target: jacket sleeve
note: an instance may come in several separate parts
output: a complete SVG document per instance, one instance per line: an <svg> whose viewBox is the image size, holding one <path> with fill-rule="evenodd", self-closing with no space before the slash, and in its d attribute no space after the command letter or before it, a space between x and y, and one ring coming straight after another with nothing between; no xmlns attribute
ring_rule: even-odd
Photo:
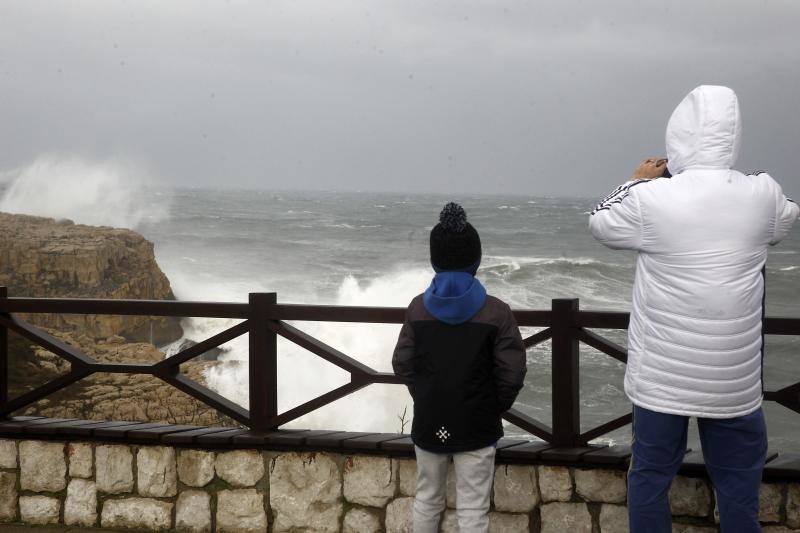
<svg viewBox="0 0 800 533"><path fill-rule="evenodd" d="M785 196L780 185L773 180L776 198L776 209L775 222L772 234L772 238L768 244L775 245L787 236L793 225L800 215L800 206L792 200Z"/></svg>
<svg viewBox="0 0 800 533"><path fill-rule="evenodd" d="M640 206L638 200L635 196L631 196L631 188L646 180L634 180L626 183L616 189L601 201L591 213L589 224L591 233L599 242L613 249L624 249L639 250L642 245L642 219Z"/></svg>
<svg viewBox="0 0 800 533"><path fill-rule="evenodd" d="M494 347L494 378L500 412L505 412L510 409L523 385L527 370L526 361L526 352L518 326L511 311L508 307L506 316L500 325Z"/></svg>
<svg viewBox="0 0 800 533"><path fill-rule="evenodd" d="M415 351L414 332L408 317L408 313L406 313L406 317L401 329L392 359L392 364L395 375L401 377L406 386L410 384L413 376L414 364L416 356Z"/></svg>

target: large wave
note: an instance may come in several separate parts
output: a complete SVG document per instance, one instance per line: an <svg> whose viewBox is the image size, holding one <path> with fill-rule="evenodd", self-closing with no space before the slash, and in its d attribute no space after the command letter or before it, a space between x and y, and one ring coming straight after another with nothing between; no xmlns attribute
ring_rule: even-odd
<svg viewBox="0 0 800 533"><path fill-rule="evenodd" d="M412 403L406 388L398 385L372 385L299 419L286 427L321 428L367 431L410 431L410 425L402 426L401 417L407 422L411 420ZM278 405L282 412L349 382L349 374L288 341L278 338ZM294 322L295 326L342 352L379 371L391 371L391 356L400 325L315 322ZM342 305L405 307L412 298L426 287L430 277L430 270L422 268L412 268L363 282L347 275L340 284L333 304ZM219 364L209 369L205 376L210 387L224 396L247 408L249 402L248 367L248 339L245 335L223 346ZM198 342L232 325L235 321L212 319L189 319L186 324L185 337ZM223 295L217 286L214 296L231 301L236 299L233 294ZM190 297L178 282L176 292L180 298ZM207 288L195 287L191 291L199 290L207 297Z"/></svg>
<svg viewBox="0 0 800 533"><path fill-rule="evenodd" d="M0 211L49 217L59 219L69 219L82 224L134 228L138 227L142 222L163 220L168 214L168 202L164 197L150 192L141 172L130 163L114 160L94 161L74 156L45 155L23 167L1 173L10 182L0 201Z"/></svg>

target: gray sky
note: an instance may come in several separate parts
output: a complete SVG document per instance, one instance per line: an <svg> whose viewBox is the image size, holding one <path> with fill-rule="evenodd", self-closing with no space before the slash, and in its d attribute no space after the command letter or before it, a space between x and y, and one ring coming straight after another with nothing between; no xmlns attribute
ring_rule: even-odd
<svg viewBox="0 0 800 533"><path fill-rule="evenodd" d="M729 85L738 92L743 110L744 134L739 169L767 169L791 195L800 196L800 171L796 162L800 146L800 1L647 1L635 0L532 2L498 0L264 1L99 1L3 0L0 4L0 171L26 165L42 154L62 153L100 160L131 160L161 183L221 187L507 193L596 196L627 178L641 157L663 154L663 133L669 113L688 91L702 83Z"/></svg>

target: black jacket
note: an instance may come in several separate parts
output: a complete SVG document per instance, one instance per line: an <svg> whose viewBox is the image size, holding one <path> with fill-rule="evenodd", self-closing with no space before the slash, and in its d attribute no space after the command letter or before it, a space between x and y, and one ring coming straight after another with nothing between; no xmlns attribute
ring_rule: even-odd
<svg viewBox="0 0 800 533"><path fill-rule="evenodd" d="M495 297L488 296L482 309L468 322L450 325L436 319L426 310L421 294L410 303L392 360L394 372L405 380L414 401L414 416L412 426L412 439L417 446L433 452L456 452L477 449L491 445L503 436L501 414L512 406L521 387L526 373L526 353L518 327L509 306Z"/></svg>

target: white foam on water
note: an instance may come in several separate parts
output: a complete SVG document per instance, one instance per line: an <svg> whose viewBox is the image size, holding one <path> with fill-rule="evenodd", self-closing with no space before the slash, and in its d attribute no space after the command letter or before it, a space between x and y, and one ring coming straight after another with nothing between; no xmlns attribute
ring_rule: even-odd
<svg viewBox="0 0 800 533"><path fill-rule="evenodd" d="M405 387L398 385L372 385L352 395L346 397L290 423L286 427L321 428L367 431L399 431L402 427L398 416L407 410L406 420L411 420L412 402ZM278 409L283 412L349 382L349 374L286 340L278 338ZM379 371L391 371L392 352L400 329L400 325L363 324L320 322L298 322L293 325L338 350ZM347 275L341 282L333 304L353 306L390 306L405 307L413 297L423 291L429 282L431 273L427 268L412 267L364 282ZM248 360L249 356L248 336L244 335L224 345L219 364L206 372L207 383L215 391L245 407L249 404ZM178 277L173 285L178 298L224 301L241 301L249 288L234 285L226 287L194 285L188 288ZM185 339L200 341L234 325L237 320L192 318L185 321ZM308 296L308 301L321 301Z"/></svg>
<svg viewBox="0 0 800 533"><path fill-rule="evenodd" d="M163 195L157 195L147 192L147 182L143 172L130 163L117 160L94 161L75 156L43 155L28 165L1 173L4 179L10 182L0 201L0 211L49 217L57 219L69 219L82 224L131 228L137 228L143 221L158 222L168 217L169 205Z"/></svg>

